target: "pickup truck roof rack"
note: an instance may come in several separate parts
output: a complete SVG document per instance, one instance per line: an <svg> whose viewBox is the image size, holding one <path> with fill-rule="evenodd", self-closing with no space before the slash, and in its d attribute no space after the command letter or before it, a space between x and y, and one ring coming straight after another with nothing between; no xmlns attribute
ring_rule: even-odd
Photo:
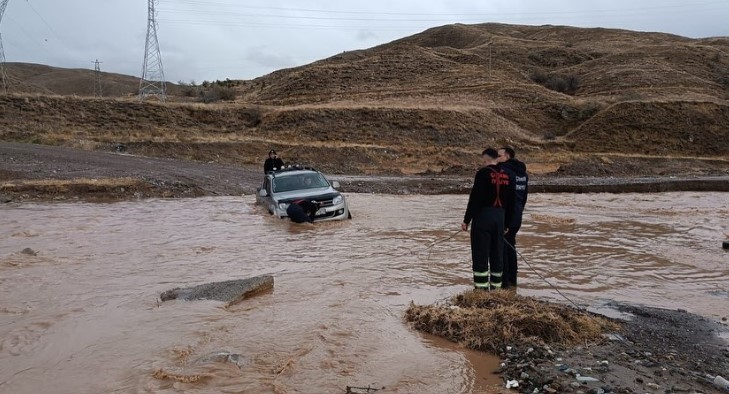
<svg viewBox="0 0 729 394"><path fill-rule="evenodd" d="M316 171L318 172L315 168L307 166L304 166L296 164L297 165L291 165L285 166L280 169L276 170L268 171L267 174L271 174L275 177L277 173L278 174L286 172L295 171L305 170Z"/></svg>

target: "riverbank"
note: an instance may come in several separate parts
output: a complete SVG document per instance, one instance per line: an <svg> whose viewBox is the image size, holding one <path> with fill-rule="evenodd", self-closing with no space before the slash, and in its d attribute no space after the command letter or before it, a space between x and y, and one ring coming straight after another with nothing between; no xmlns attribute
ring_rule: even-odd
<svg viewBox="0 0 729 394"><path fill-rule="evenodd" d="M183 160L146 157L117 153L79 150L65 147L12 143L0 143L0 202L61 200L110 201L155 197L195 197L209 195L232 195L253 194L262 180L261 168L250 166L243 167ZM692 174L688 170L685 175L616 177L606 176L561 176L557 174L535 175L530 182L530 191L539 193L632 192L697 191L729 191L729 174L713 173L709 176ZM329 175L331 179L340 181L343 192L397 194L467 194L470 190L472 179L470 175L427 174L412 176Z"/></svg>
<svg viewBox="0 0 729 394"><path fill-rule="evenodd" d="M497 353L503 363L495 372L503 378L504 386L523 393L639 393L650 392L681 393L686 392L723 393L712 384L714 377L729 372L729 344L720 338L729 332L727 325L681 310L672 310L620 303L611 303L602 306L602 312L621 317L611 320L572 306L550 303L504 291L489 293L469 291L454 297L447 303L427 306L411 305L404 317L417 330L447 338L467 348Z"/></svg>

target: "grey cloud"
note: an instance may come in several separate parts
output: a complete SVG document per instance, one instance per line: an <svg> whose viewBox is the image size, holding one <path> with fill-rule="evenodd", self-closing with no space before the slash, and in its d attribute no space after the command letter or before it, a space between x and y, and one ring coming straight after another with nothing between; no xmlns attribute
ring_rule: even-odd
<svg viewBox="0 0 729 394"><path fill-rule="evenodd" d="M546 24L588 27L611 27L647 31L660 31L692 37L729 36L729 6L716 0L678 3L661 0L512 0L477 2L470 0L372 0L368 2L336 2L332 0L311 0L304 3L293 0L251 0L244 2L224 0L209 3L171 0L162 0L159 6L159 37L165 73L169 80L211 80L229 78L254 78L281 68L300 65L346 51L378 45L434 27L451 23L474 23L493 22L538 25ZM105 62L102 67L105 71L136 75L141 73L146 25L146 2L142 0L31 0L36 14L25 0L10 1L0 28L8 62L25 61L64 67L91 67L95 58Z"/></svg>
<svg viewBox="0 0 729 394"><path fill-rule="evenodd" d="M379 38L377 34L370 30L359 30L356 36L356 39L360 41L368 41L373 40Z"/></svg>
<svg viewBox="0 0 729 394"><path fill-rule="evenodd" d="M274 52L265 48L264 46L249 47L245 52L245 60L255 65L276 69L290 67L296 65L296 61L292 57Z"/></svg>

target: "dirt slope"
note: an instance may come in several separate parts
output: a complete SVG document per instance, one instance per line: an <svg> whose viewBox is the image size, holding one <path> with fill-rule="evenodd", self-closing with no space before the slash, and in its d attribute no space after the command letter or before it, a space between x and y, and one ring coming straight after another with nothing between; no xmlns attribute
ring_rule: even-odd
<svg viewBox="0 0 729 394"><path fill-rule="evenodd" d="M100 100L81 98L16 95L0 98L0 140L67 145L87 149L117 149L120 143L131 153L231 163L258 164L269 147L277 148L287 161L303 162L339 173L369 173L470 172L485 145L515 145L530 167L555 170L585 157L618 153L668 157L693 156L729 160L729 38L692 39L661 33L647 33L610 29L585 29L560 26L470 25L456 24L434 28L378 47L344 53L300 67L280 70L250 81L235 81L236 102L221 104L189 104L190 97L171 97L172 104L146 103L142 105L132 99ZM58 71L37 66L15 71L16 78L43 91L62 92L60 80L91 88L92 75L75 70ZM88 85L74 79L82 74Z"/></svg>

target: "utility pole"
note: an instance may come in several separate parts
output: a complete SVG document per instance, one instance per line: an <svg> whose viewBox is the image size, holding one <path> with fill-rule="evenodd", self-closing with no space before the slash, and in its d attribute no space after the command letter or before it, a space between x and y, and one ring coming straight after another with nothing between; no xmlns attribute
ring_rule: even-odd
<svg viewBox="0 0 729 394"><path fill-rule="evenodd" d="M493 46L489 45L489 81L491 81L492 77L492 47Z"/></svg>
<svg viewBox="0 0 729 394"><path fill-rule="evenodd" d="M101 75L100 64L103 62L99 62L97 58L95 62L94 83L94 97L98 98L102 97L101 79Z"/></svg>
<svg viewBox="0 0 729 394"><path fill-rule="evenodd" d="M147 32L145 48L145 54L139 93L140 100L143 101L147 96L156 95L160 101L165 101L166 97L166 87L161 56L157 34L157 27L155 7L159 0L148 0L148 15Z"/></svg>
<svg viewBox="0 0 729 394"><path fill-rule="evenodd" d="M6 72L6 61L3 48L2 41L2 37L0 33L0 84L2 84L2 93L7 95L8 91L8 78ZM1 0L0 5L0 25L9 0Z"/></svg>
<svg viewBox="0 0 729 394"><path fill-rule="evenodd" d="M492 41L487 44L489 50L488 71L488 79L490 83L492 80L492 47L493 41Z"/></svg>

